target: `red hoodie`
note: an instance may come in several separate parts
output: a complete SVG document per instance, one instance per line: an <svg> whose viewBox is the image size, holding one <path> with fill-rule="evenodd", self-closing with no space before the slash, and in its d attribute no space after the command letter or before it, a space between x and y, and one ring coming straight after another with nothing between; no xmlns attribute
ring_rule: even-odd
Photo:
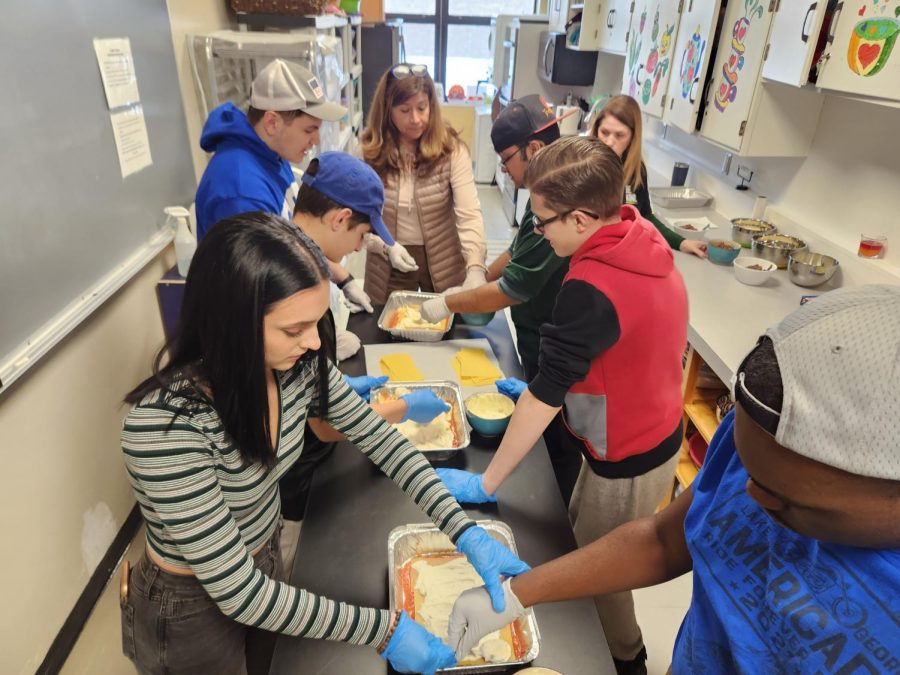
<svg viewBox="0 0 900 675"><path fill-rule="evenodd" d="M670 247L652 224L642 218L634 206L621 207L621 222L602 227L575 252L554 309L553 323L542 326L539 374L528 387L535 396L549 405L563 405L565 421L571 433L582 441L585 456L597 474L639 475L665 462L677 450L682 412L682 356L687 340L688 304L683 280L675 267ZM626 462L617 470L606 463L617 463Z"/></svg>

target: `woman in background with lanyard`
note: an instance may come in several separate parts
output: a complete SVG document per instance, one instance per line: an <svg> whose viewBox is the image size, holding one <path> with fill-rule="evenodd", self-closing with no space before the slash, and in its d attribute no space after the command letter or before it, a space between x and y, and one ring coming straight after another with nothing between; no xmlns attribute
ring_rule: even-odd
<svg viewBox="0 0 900 675"><path fill-rule="evenodd" d="M598 138L613 150L623 161L626 189L624 203L636 206L643 217L653 223L673 249L705 258L707 246L705 242L685 239L664 224L654 215L647 186L647 172L642 157L642 129L641 110L636 100L627 95L619 95L611 98L596 116L591 125L590 135Z"/></svg>
<svg viewBox="0 0 900 675"><path fill-rule="evenodd" d="M366 128L361 137L363 159L378 173L385 185L384 220L391 234L416 259L419 270L404 273L391 268L384 256L367 255L365 289L375 304L383 304L393 290L417 290L443 292L453 287L473 288L485 283L485 260L486 250L484 228L469 152L455 130L443 121L434 83L424 65L398 64L382 75L373 97ZM370 237L368 252L380 253L382 242Z"/></svg>
<svg viewBox="0 0 900 675"><path fill-rule="evenodd" d="M505 605L499 576L519 574L529 568L472 521L449 494L423 455L365 404L321 351L317 323L329 306L328 266L320 249L296 227L271 214L252 212L220 221L199 244L187 278L178 337L163 368L159 367L166 349L157 356L153 374L125 397L133 406L123 424L122 443L127 472L146 525L146 551L131 575L125 574L121 602L124 651L142 673L246 673L245 642L250 627L286 634L372 646L400 672L432 672L455 663L450 649L404 613L350 605L280 582L278 480L303 453L304 428L345 434L435 522L495 590L499 605Z"/></svg>

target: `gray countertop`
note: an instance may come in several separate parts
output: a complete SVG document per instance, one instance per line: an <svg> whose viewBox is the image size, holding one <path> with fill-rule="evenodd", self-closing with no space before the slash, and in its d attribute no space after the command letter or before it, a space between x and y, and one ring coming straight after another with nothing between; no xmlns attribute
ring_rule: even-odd
<svg viewBox="0 0 900 675"><path fill-rule="evenodd" d="M388 607L387 570L387 537L392 528L406 523L427 522L425 515L355 447L342 442L328 461L316 471L290 582L313 592L360 605ZM512 528L520 556L531 565L541 564L576 548L564 505L557 488L543 441L539 442L499 491L499 504L466 509L471 517L500 519ZM592 600L539 605L535 610L541 638L540 654L533 664L568 673L611 674L615 671ZM343 675L383 675L389 668L373 649L320 640L279 636L271 664L270 674L307 673ZM456 325L447 338L487 338L505 374L522 376L503 312L489 324L481 329ZM498 440L475 437L470 447L441 465L481 472L488 465ZM367 344L388 342L391 337L376 328L377 308L375 315L352 315L348 327ZM357 356L340 364L345 372L356 375L366 372L362 351Z"/></svg>

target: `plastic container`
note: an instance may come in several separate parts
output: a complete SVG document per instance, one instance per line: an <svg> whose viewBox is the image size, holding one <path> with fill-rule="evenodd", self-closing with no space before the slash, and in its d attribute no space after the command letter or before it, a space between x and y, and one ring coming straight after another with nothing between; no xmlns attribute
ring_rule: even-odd
<svg viewBox="0 0 900 675"><path fill-rule="evenodd" d="M177 206L171 206L163 209L167 217L166 224L176 231L174 242L178 274L183 277L187 277L191 261L197 247L197 241L190 227L190 214L187 209Z"/></svg>

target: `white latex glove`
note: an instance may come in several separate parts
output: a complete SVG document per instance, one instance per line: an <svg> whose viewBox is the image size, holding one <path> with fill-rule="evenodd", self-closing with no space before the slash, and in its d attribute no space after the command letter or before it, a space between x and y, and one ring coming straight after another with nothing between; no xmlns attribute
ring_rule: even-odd
<svg viewBox="0 0 900 675"><path fill-rule="evenodd" d="M429 323L437 323L450 315L451 313L448 307L444 296L440 296L425 301L422 305L420 310L422 318Z"/></svg>
<svg viewBox="0 0 900 675"><path fill-rule="evenodd" d="M337 332L336 339L336 353L338 361L341 361L351 357L357 353L361 347L361 342L358 336L347 330Z"/></svg>
<svg viewBox="0 0 900 675"><path fill-rule="evenodd" d="M351 313L363 311L370 313L374 311L371 301L370 296L364 291L362 282L357 279L352 279L341 289L345 297L349 304Z"/></svg>
<svg viewBox="0 0 900 675"><path fill-rule="evenodd" d="M387 247L388 258L393 268L403 272L409 272L418 270L418 266L415 260L403 246L396 241L393 246Z"/></svg>
<svg viewBox="0 0 900 675"><path fill-rule="evenodd" d="M474 266L467 269L465 280L462 286L463 290L469 290L484 285L486 282L486 272L482 267Z"/></svg>
<svg viewBox="0 0 900 675"><path fill-rule="evenodd" d="M510 581L508 578L502 585L506 603L506 609L499 613L494 611L490 596L484 586L469 589L461 594L453 606L449 621L448 640L450 648L454 650L458 660L462 660L484 636L502 628L524 614L525 609L510 587Z"/></svg>

